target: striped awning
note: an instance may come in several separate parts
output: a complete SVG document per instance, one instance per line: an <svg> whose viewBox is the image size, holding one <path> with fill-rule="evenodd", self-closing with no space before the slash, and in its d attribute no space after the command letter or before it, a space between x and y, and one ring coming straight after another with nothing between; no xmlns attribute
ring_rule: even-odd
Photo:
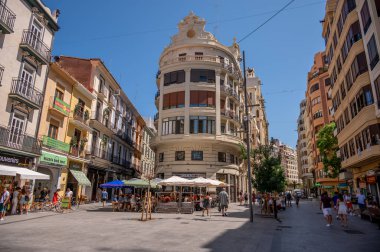
<svg viewBox="0 0 380 252"><path fill-rule="evenodd" d="M89 186L91 186L91 182L90 181L82 171L72 170L70 169L71 174L72 174L77 181L78 183L78 185Z"/></svg>

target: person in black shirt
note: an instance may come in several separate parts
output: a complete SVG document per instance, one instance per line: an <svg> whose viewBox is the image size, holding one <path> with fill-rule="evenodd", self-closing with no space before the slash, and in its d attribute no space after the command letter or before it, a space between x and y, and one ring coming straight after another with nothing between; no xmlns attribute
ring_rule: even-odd
<svg viewBox="0 0 380 252"><path fill-rule="evenodd" d="M327 192L324 192L321 197L320 208L322 211L323 209L323 214L327 222L326 226L329 227L332 225L332 214L331 205L332 199L328 196Z"/></svg>

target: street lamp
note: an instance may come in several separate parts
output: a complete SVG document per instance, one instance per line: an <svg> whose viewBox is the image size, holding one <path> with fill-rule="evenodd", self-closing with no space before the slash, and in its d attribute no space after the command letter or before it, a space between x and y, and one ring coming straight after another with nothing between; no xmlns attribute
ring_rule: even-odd
<svg viewBox="0 0 380 252"><path fill-rule="evenodd" d="M244 120L245 128L245 132L247 135L246 139L247 151L247 155L248 175L248 186L250 214L250 222L253 222L253 215L252 194L252 182L251 173L250 152L250 147L249 126L249 122L248 105L247 101L248 97L247 92L246 73L245 58L245 51L243 51L243 62L244 86L244 90L245 116Z"/></svg>

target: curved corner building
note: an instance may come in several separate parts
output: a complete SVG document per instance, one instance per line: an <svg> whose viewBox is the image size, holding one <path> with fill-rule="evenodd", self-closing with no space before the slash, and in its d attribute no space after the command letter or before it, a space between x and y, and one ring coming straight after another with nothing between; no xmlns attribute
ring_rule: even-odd
<svg viewBox="0 0 380 252"><path fill-rule="evenodd" d="M226 182L231 185L228 190L232 201L235 201L238 191L244 191L245 178L240 168L240 147L243 143L242 124L243 108L242 75L239 64L240 52L238 44L234 43L229 47L223 45L210 33L204 30L205 20L191 13L178 24L179 32L171 38L171 44L165 48L160 57L157 84L158 90L155 101L159 112L155 117L155 126L159 130L152 147L156 150L157 163L156 172L160 177L167 178L173 175L189 178L203 177L217 179Z"/></svg>

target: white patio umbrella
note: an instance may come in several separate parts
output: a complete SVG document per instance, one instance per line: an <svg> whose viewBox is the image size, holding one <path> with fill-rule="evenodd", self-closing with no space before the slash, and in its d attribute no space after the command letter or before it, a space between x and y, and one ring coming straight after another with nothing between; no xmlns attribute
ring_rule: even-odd
<svg viewBox="0 0 380 252"><path fill-rule="evenodd" d="M194 182L194 186L203 187L207 187L212 185L211 181L202 177L200 177L190 180Z"/></svg>
<svg viewBox="0 0 380 252"><path fill-rule="evenodd" d="M157 183L158 185L165 186L193 186L194 184L194 182L190 180L176 176L172 176L172 177L163 180Z"/></svg>
<svg viewBox="0 0 380 252"><path fill-rule="evenodd" d="M205 179L210 183L210 187L226 187L230 186L228 184L218 180L210 179Z"/></svg>

